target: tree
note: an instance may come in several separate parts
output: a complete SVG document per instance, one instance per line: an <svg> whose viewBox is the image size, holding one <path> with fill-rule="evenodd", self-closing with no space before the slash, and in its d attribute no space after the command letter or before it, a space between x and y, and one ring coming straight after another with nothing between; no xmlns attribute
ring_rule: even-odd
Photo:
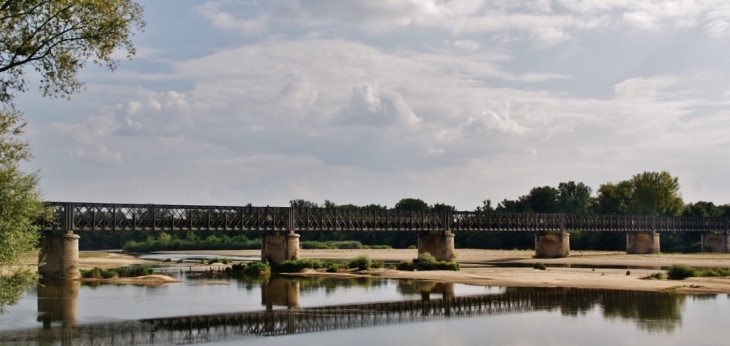
<svg viewBox="0 0 730 346"><path fill-rule="evenodd" d="M19 163L31 157L28 144L17 139L25 125L20 113L13 106L14 93L26 91L30 69L40 75L40 89L44 96L67 97L83 88L83 83L77 79L78 73L89 61L115 69L119 61L111 57L117 49L125 49L129 58L136 53L130 38L135 29L140 29L146 24L142 21L143 7L130 0L0 0L0 311L5 304L14 304L25 289L37 281L37 276L19 266L20 256L35 248L38 238L36 223L44 213L38 187L38 173L26 173L20 170Z"/></svg>
<svg viewBox="0 0 730 346"><path fill-rule="evenodd" d="M11 103L15 92L22 92L26 90L28 72L26 68L30 67L41 75L40 88L44 96L66 97L82 89L83 85L77 78L78 71L90 61L96 64L105 65L112 71L118 66L118 60L112 58L112 53L121 48L126 50L127 56L131 58L136 52L131 40L134 30L143 28L145 24L142 19L143 7L130 0L0 0L0 103Z"/></svg>
<svg viewBox="0 0 730 346"><path fill-rule="evenodd" d="M634 175L631 180L632 188L632 193L630 205L630 209L633 214L646 215L655 215L676 216L681 214L684 205L679 193L679 187L678 178L672 176L666 171L660 172L646 172Z"/></svg>
<svg viewBox="0 0 730 346"><path fill-rule="evenodd" d="M715 206L713 202L698 201L698 202L685 205L682 214L683 216L704 217L717 217L722 215L722 209L716 206Z"/></svg>
<svg viewBox="0 0 730 346"><path fill-rule="evenodd" d="M36 248L38 237L37 221L43 216L44 208L38 189L38 173L24 173L19 166L21 161L29 159L31 155L27 143L17 138L22 134L25 123L20 116L19 112L12 108L0 108L0 312L6 304L14 304L25 289L35 282L36 276L25 268L19 267L21 257Z"/></svg>
<svg viewBox="0 0 730 346"><path fill-rule="evenodd" d="M320 205L315 202L308 201L303 199L293 199L295 200L290 200L290 207L293 208L320 208Z"/></svg>
<svg viewBox="0 0 730 346"><path fill-rule="evenodd" d="M405 198L397 202L393 209L400 210L422 210L426 211L430 210L430 209L427 203L420 199L409 198Z"/></svg>
<svg viewBox="0 0 730 346"><path fill-rule="evenodd" d="M616 184L610 183L602 184L599 188L597 195L592 206L592 210L594 213L606 215L624 215L629 213L631 200L633 192L633 187L630 181L622 181Z"/></svg>
<svg viewBox="0 0 730 346"><path fill-rule="evenodd" d="M557 190L558 190L557 199L558 208L561 212L575 214L583 214L587 213L591 199L592 189L583 183L582 182L576 183L571 181L566 183L560 183Z"/></svg>
<svg viewBox="0 0 730 346"><path fill-rule="evenodd" d="M536 213L554 213L559 211L557 202L558 190L549 186L545 186L533 188L527 196L520 197L524 200L526 206L526 211Z"/></svg>
<svg viewBox="0 0 730 346"><path fill-rule="evenodd" d="M453 211L451 212L456 211L456 207L454 206L449 205L441 203L437 203L433 205L429 208L433 211L440 212Z"/></svg>

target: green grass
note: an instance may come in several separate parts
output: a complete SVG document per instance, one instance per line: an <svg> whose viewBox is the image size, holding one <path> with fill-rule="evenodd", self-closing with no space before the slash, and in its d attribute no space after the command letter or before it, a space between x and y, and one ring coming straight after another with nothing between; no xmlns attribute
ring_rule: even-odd
<svg viewBox="0 0 730 346"><path fill-rule="evenodd" d="M372 264L372 260L366 255L362 255L356 257L348 262L347 265L348 268L356 268L359 270L369 270Z"/></svg>
<svg viewBox="0 0 730 346"><path fill-rule="evenodd" d="M359 241L302 241L299 246L303 249L392 249L392 247L388 245L364 245Z"/></svg>
<svg viewBox="0 0 730 346"><path fill-rule="evenodd" d="M212 264L216 263L227 264L232 263L232 260L225 258L216 258L218 257L210 259L207 262L207 264Z"/></svg>
<svg viewBox="0 0 730 346"><path fill-rule="evenodd" d="M700 268L692 267L684 265L671 265L667 270L667 277L671 280L682 280L689 277L730 277L730 270L723 268Z"/></svg>
<svg viewBox="0 0 730 346"><path fill-rule="evenodd" d="M545 270L547 269L545 265L541 262L537 262L533 264L533 269L541 270Z"/></svg>
<svg viewBox="0 0 730 346"><path fill-rule="evenodd" d="M665 277L664 273L660 272L656 272L643 277L640 279L647 280L661 280L665 279Z"/></svg>
<svg viewBox="0 0 730 346"><path fill-rule="evenodd" d="M271 272L271 268L268 264L260 262L251 262L243 267L242 272L245 274L254 275L258 275L267 274Z"/></svg>
<svg viewBox="0 0 730 346"><path fill-rule="evenodd" d="M408 271L418 270L421 271L442 270L453 271L459 271L460 269L459 264L455 262L438 261L430 254L426 253L422 253L415 259L411 261L403 261L398 264L396 268L397 270Z"/></svg>
<svg viewBox="0 0 730 346"><path fill-rule="evenodd" d="M80 273L83 278L104 279L113 278L136 277L150 275L154 274L153 268L147 267L123 267L107 269L103 269L95 267L95 268L88 270L80 270Z"/></svg>

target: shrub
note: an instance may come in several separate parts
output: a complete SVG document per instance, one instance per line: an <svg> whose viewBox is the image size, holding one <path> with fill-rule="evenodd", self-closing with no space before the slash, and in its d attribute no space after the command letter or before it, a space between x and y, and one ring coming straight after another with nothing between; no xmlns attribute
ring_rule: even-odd
<svg viewBox="0 0 730 346"><path fill-rule="evenodd" d="M111 269L103 271L101 273L102 278L106 279L113 278L118 278L119 276L119 274L114 269Z"/></svg>
<svg viewBox="0 0 730 346"><path fill-rule="evenodd" d="M330 273L335 273L339 271L339 265L335 264L331 264L327 267L326 271Z"/></svg>
<svg viewBox="0 0 730 346"><path fill-rule="evenodd" d="M96 267L90 270L80 270L80 273L83 278L102 279L116 278L121 277L134 277L141 276L150 275L154 274L154 270L149 267L123 267L108 269L106 270Z"/></svg>
<svg viewBox="0 0 730 346"><path fill-rule="evenodd" d="M384 261L378 260L372 260L371 263L371 267L374 268L384 268L385 266L385 265Z"/></svg>
<svg viewBox="0 0 730 346"><path fill-rule="evenodd" d="M172 259L170 258L168 258L163 261L167 263L173 262L172 261Z"/></svg>
<svg viewBox="0 0 730 346"><path fill-rule="evenodd" d="M411 245L406 249L417 249L416 245Z"/></svg>
<svg viewBox="0 0 730 346"><path fill-rule="evenodd" d="M454 262L441 261L437 261L431 254L427 253L421 253L417 258L410 262L404 262L399 263L398 270L417 270L421 271L438 270L442 270L459 271L460 267L458 263ZM401 267L406 269L400 269Z"/></svg>
<svg viewBox="0 0 730 346"><path fill-rule="evenodd" d="M83 278L101 279L102 277L101 273L103 269L97 268L96 267L89 270L80 270L80 273Z"/></svg>
<svg viewBox="0 0 730 346"><path fill-rule="evenodd" d="M697 276L702 277L725 277L730 276L730 270L722 268L707 268L705 269L696 269L697 271Z"/></svg>
<svg viewBox="0 0 730 346"><path fill-rule="evenodd" d="M184 260L183 259L179 259L175 262L179 264L181 263L184 263Z"/></svg>
<svg viewBox="0 0 730 346"><path fill-rule="evenodd" d="M414 265L412 261L400 261L396 267L397 270L402 271L413 271L414 269Z"/></svg>
<svg viewBox="0 0 730 346"><path fill-rule="evenodd" d="M688 277L693 277L697 276L697 272L694 268L684 265L671 265L667 270L667 275L670 280L682 280Z"/></svg>
<svg viewBox="0 0 730 346"><path fill-rule="evenodd" d="M244 271L245 274L249 274L258 275L267 273L271 271L271 269L269 265L265 263L259 262L252 262L245 266Z"/></svg>
<svg viewBox="0 0 730 346"><path fill-rule="evenodd" d="M234 273L242 273L245 271L246 265L242 263L238 263L240 264L233 264L231 267L231 272Z"/></svg>
<svg viewBox="0 0 730 346"><path fill-rule="evenodd" d="M360 270L368 270L371 266L371 259L366 255L362 255L356 257L348 262L347 266L349 267L347 268L356 268Z"/></svg>
<svg viewBox="0 0 730 346"><path fill-rule="evenodd" d="M641 279L646 280L663 280L665 277L663 273L659 272L651 274L650 274L641 278Z"/></svg>
<svg viewBox="0 0 730 346"><path fill-rule="evenodd" d="M396 265L392 264L391 264L387 266L387 269L391 270L395 270L397 269Z"/></svg>
<svg viewBox="0 0 730 346"><path fill-rule="evenodd" d="M631 274L630 270L627 270L626 275L628 276L632 275Z"/></svg>
<svg viewBox="0 0 730 346"><path fill-rule="evenodd" d="M422 253L418 255L418 258L413 260L413 265L416 270L434 270L437 262L434 256L428 253Z"/></svg>
<svg viewBox="0 0 730 346"><path fill-rule="evenodd" d="M533 264L533 269L541 270L545 270L547 269L545 265L541 262L537 262Z"/></svg>

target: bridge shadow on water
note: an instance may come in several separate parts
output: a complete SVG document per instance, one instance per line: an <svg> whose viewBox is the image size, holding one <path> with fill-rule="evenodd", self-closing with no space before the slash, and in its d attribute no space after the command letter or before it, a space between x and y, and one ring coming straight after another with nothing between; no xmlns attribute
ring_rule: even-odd
<svg viewBox="0 0 730 346"><path fill-rule="evenodd" d="M338 280L314 278L300 279L276 279L261 280L261 303L265 308L259 311L156 318L114 322L78 324L76 315L80 282L48 283L38 288L39 328L0 332L0 344L79 345L127 345L190 344L237 339L255 336L273 336L419 322L494 315L540 312L558 312L564 316L583 316L599 307L605 319L619 319L635 322L640 329L650 332L671 333L682 324L681 311L686 299L711 299L716 296L691 298L681 295L652 292L567 288L507 288L500 293L468 296L454 296L454 284L414 280L399 280L396 289L405 297L421 295L419 299L370 303L345 304L300 308L299 298L302 291L335 285ZM386 280L371 280L348 284L378 285Z"/></svg>

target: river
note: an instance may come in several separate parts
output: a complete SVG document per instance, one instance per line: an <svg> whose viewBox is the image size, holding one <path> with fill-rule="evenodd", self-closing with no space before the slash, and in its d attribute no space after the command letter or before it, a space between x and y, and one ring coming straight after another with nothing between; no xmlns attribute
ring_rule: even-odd
<svg viewBox="0 0 730 346"><path fill-rule="evenodd" d="M244 339L247 345L388 345L392 344L415 345L686 345L718 345L727 342L725 326L730 319L730 301L727 295L686 296L666 293L564 288L521 288L487 287L424 281L369 278L350 279L273 277L269 278L182 278L183 282L157 286L147 286L49 282L25 294L17 305L9 307L0 317L0 345L108 345L182 344L239 345Z"/></svg>

